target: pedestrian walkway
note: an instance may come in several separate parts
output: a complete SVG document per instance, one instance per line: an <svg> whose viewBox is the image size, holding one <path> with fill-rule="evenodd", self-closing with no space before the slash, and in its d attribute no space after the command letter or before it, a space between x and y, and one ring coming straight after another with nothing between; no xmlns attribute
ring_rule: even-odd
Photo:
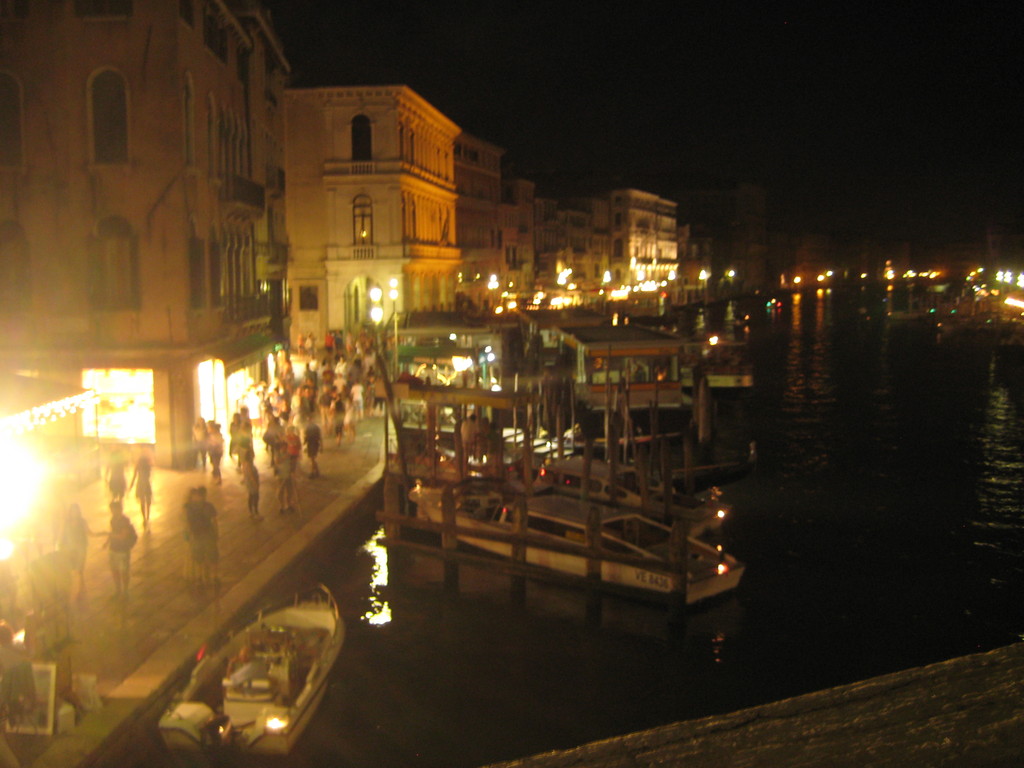
<svg viewBox="0 0 1024 768"><path fill-rule="evenodd" d="M226 455L222 467L222 485L213 484L209 469L185 471L155 469L153 476L154 497L149 528L143 528L137 500L129 491L124 509L140 534L132 555L130 590L127 598L117 598L102 537L90 538L85 595L72 606L71 673L96 675L98 690L107 710L132 711L126 702L140 702L160 687L171 674L310 545L312 541L357 502L380 476L383 468L383 419L377 416L360 422L355 440L338 446L329 438L319 459L321 476L311 480L306 456L298 474L299 508L294 514L280 514L276 494L278 484L259 436L254 440L261 479L260 510L263 520L252 520L247 511L247 494L239 473ZM203 484L219 514L219 586L191 586L185 578L189 552L183 508L189 488ZM89 720L110 721L109 712L105 718L90 717L73 733L49 739L44 752L34 760L25 750L39 754L39 744L27 748L25 740L13 742L25 765L74 766L93 750L104 735L87 726ZM103 483L98 481L81 491L76 498L93 532L109 530L108 494ZM115 721L99 729L117 727Z"/></svg>

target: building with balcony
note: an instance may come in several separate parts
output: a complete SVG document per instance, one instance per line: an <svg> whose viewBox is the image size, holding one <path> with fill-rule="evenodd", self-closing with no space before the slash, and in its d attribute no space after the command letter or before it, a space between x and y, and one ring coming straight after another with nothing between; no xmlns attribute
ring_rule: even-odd
<svg viewBox="0 0 1024 768"><path fill-rule="evenodd" d="M322 338L327 330L357 329L371 322L375 289L381 289L382 318L389 322L392 312L453 309L461 260L457 244L454 147L460 128L407 85L291 89L286 92L286 171L288 179L288 228L291 244L289 279L293 294L292 334L313 333Z"/></svg>
<svg viewBox="0 0 1024 768"><path fill-rule="evenodd" d="M456 238L461 252L462 266L459 292L471 298L478 306L488 308L497 302L500 292L508 286L504 278L503 233L499 208L501 201L501 159L505 150L464 132L457 137L454 146L454 169L457 195L456 212Z"/></svg>
<svg viewBox="0 0 1024 768"><path fill-rule="evenodd" d="M678 266L677 245L676 203L651 193L633 189L619 189L610 191L611 224L610 228L611 252L609 265L613 287L666 283L671 284L675 281Z"/></svg>
<svg viewBox="0 0 1024 768"><path fill-rule="evenodd" d="M502 243L504 266L500 279L507 286L510 293L517 294L532 292L535 286L534 209L535 185L532 181L516 178L502 178L502 197L499 209L501 219Z"/></svg>
<svg viewBox="0 0 1024 768"><path fill-rule="evenodd" d="M288 66L268 15L256 0L98 0L67 2L27 0L0 4L0 258L6 278L0 289L0 359L6 369L97 391L98 405L87 414L103 442L153 445L158 464L186 466L193 462L191 428L197 416L226 423L252 383L268 375L267 356L283 323L283 283L287 244L284 234L282 93Z"/></svg>

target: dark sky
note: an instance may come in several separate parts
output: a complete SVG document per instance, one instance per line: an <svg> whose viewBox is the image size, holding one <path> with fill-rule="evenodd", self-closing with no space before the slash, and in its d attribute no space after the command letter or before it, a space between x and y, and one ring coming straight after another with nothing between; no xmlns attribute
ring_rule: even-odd
<svg viewBox="0 0 1024 768"><path fill-rule="evenodd" d="M769 191L770 228L858 233L883 237L978 240L990 222L1020 228L1024 161L1023 4L978 3L958 9L945 3L883 6L877 2L817 3L558 2L426 1L270 0L275 22L294 70L293 85L408 84L466 130L505 148L514 170L553 194L567 187L635 186L668 195L679 188L709 188L744 180L761 184Z"/></svg>

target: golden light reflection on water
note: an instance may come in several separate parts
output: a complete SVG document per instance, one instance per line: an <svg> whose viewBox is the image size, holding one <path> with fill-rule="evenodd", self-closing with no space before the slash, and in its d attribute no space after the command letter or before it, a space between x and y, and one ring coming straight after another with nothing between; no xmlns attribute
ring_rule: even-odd
<svg viewBox="0 0 1024 768"><path fill-rule="evenodd" d="M389 623L392 619L390 606L381 595L381 590L388 585L388 558L387 549L381 542L384 536L384 530L381 526L364 546L363 550L374 558L374 563L370 585L370 596L371 608L362 616L363 620L372 625L384 625Z"/></svg>

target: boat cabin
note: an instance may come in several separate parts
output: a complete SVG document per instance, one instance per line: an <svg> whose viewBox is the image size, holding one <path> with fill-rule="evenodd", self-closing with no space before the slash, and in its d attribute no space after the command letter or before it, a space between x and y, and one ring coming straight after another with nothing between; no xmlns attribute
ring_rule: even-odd
<svg viewBox="0 0 1024 768"><path fill-rule="evenodd" d="M577 394L593 408L602 409L618 402L615 398L628 397L630 408L646 408L653 404L668 407L677 407L685 404L682 389L680 355L683 339L665 331L633 325L605 325L589 327L566 327L559 329L562 343L575 351L575 375Z"/></svg>

